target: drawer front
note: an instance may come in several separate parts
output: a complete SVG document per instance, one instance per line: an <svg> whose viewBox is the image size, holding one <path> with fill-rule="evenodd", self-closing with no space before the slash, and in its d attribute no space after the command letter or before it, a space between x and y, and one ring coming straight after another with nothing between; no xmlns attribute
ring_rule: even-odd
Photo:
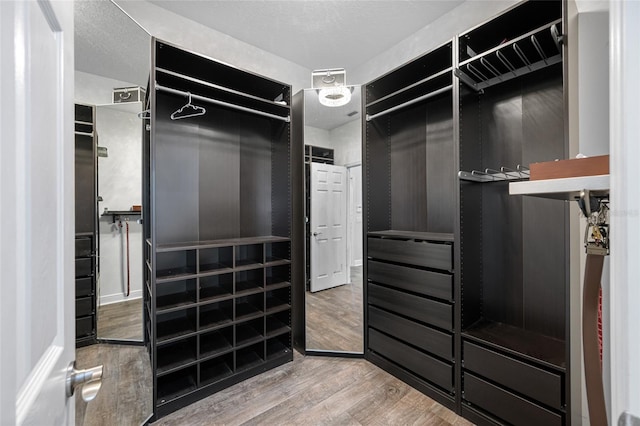
<svg viewBox="0 0 640 426"><path fill-rule="evenodd" d="M75 257L87 257L92 255L93 249L92 238L87 238L84 237L80 238L75 238Z"/></svg>
<svg viewBox="0 0 640 426"><path fill-rule="evenodd" d="M373 351L392 361L400 366L450 392L453 388L453 366L443 362L429 356L399 341L385 335L373 329L369 329L369 348Z"/></svg>
<svg viewBox="0 0 640 426"><path fill-rule="evenodd" d="M93 258L82 258L80 259L76 259L75 263L76 267L76 277L83 277L92 275L93 269Z"/></svg>
<svg viewBox="0 0 640 426"><path fill-rule="evenodd" d="M560 426L564 423L562 416L524 399L510 392L495 386L483 380L468 373L464 373L463 377L464 389L464 399L492 415L501 419L509 423L525 426Z"/></svg>
<svg viewBox="0 0 640 426"><path fill-rule="evenodd" d="M453 300L453 296L452 275L428 271L396 265L373 261L368 261L368 279L380 283L385 284L405 290L451 301Z"/></svg>
<svg viewBox="0 0 640 426"><path fill-rule="evenodd" d="M421 266L425 267L450 271L452 270L452 246L448 244L443 244L375 238L369 238L368 243L367 252L369 257L412 265Z"/></svg>
<svg viewBox="0 0 640 426"><path fill-rule="evenodd" d="M77 318L76 321L76 338L87 336L92 334L94 330L93 325L94 316L87 316L89 317Z"/></svg>
<svg viewBox="0 0 640 426"><path fill-rule="evenodd" d="M368 303L417 320L448 330L453 330L453 307L448 304L408 294L374 284L368 283Z"/></svg>
<svg viewBox="0 0 640 426"><path fill-rule="evenodd" d="M93 297L88 297L80 298L76 299L76 317L86 316L93 314L94 310L93 303Z"/></svg>
<svg viewBox="0 0 640 426"><path fill-rule="evenodd" d="M562 409L562 378L560 374L555 374L509 357L466 341L463 344L463 365L466 370L472 371L497 383L554 408Z"/></svg>
<svg viewBox="0 0 640 426"><path fill-rule="evenodd" d="M447 360L453 359L453 344L451 335L430 328L369 305L368 310L368 325L395 337L410 344Z"/></svg>
<svg viewBox="0 0 640 426"><path fill-rule="evenodd" d="M84 278L80 278L76 279L76 297L81 297L88 296L93 294L93 277L88 277Z"/></svg>

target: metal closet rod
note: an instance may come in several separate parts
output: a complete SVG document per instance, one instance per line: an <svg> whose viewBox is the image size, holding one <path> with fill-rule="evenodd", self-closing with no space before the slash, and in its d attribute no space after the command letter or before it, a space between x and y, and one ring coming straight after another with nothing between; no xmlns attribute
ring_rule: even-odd
<svg viewBox="0 0 640 426"><path fill-rule="evenodd" d="M214 104L234 109L259 115L279 120L286 122L290 122L290 116L281 116L242 106L206 97L191 93L191 98L197 100ZM189 96L189 92L171 88L156 84L156 90L168 93L187 97Z"/></svg>
<svg viewBox="0 0 640 426"><path fill-rule="evenodd" d="M370 121L376 118L411 105L422 101L438 95L444 92L451 90L453 88L452 84L442 88L426 94L414 99L408 101L372 115L366 114L366 120Z"/></svg>

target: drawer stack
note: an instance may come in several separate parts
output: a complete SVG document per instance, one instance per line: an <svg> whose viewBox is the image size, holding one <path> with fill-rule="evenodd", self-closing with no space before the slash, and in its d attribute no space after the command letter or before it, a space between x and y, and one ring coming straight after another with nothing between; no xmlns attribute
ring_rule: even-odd
<svg viewBox="0 0 640 426"><path fill-rule="evenodd" d="M463 411L469 410L493 421L505 422L521 425L564 425L565 409L565 378L562 369L511 354L496 347L486 346L479 341L470 341L465 338L463 342Z"/></svg>
<svg viewBox="0 0 640 426"><path fill-rule="evenodd" d="M75 243L76 299L76 342L78 347L93 343L96 337L96 314L94 260L93 253L94 241L92 235L81 236L76 235Z"/></svg>
<svg viewBox="0 0 640 426"><path fill-rule="evenodd" d="M369 233L367 252L367 357L381 367L448 406L453 406L455 393L454 376L454 309L452 236L448 234L434 234L420 233L419 238L411 238L404 234L392 234L388 231L383 233Z"/></svg>

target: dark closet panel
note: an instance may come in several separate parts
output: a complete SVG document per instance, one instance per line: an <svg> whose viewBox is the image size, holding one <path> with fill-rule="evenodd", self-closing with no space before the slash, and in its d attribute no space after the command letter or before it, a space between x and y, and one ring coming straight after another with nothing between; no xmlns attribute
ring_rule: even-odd
<svg viewBox="0 0 640 426"><path fill-rule="evenodd" d="M363 177L367 182L365 194L367 198L367 217L368 231L376 231L387 230L391 228L391 162L389 154L389 142L387 134L387 123L383 120L366 123L366 148L363 152L363 158L366 162L365 173Z"/></svg>
<svg viewBox="0 0 640 426"><path fill-rule="evenodd" d="M243 114L239 121L240 143L240 165L239 169L240 181L240 236L271 235L272 223L271 217L272 201L272 178L271 174L272 168L272 131L269 119Z"/></svg>
<svg viewBox="0 0 640 426"><path fill-rule="evenodd" d="M185 100L156 93L157 101L154 144L155 154L153 159L155 174L155 224L157 244L164 244L191 241L197 241L199 236L199 176L200 132L197 124L189 120L171 120L170 115L184 104Z"/></svg>
<svg viewBox="0 0 640 426"><path fill-rule="evenodd" d="M76 234L85 233L94 233L95 227L96 217L90 213L95 212L96 197L95 192L96 183L95 180L95 168L94 139L93 135L75 134L75 174L76 178L75 185L75 230Z"/></svg>
<svg viewBox="0 0 640 426"><path fill-rule="evenodd" d="M455 196L455 172L453 160L454 156L453 122L452 115L452 97L448 95L429 102L427 106L426 139L426 211L427 229L431 232L452 233L454 228Z"/></svg>
<svg viewBox="0 0 640 426"><path fill-rule="evenodd" d="M381 262L373 261L368 261L368 276L370 281L388 285L412 292L451 301L453 297L453 280L451 275Z"/></svg>
<svg viewBox="0 0 640 426"><path fill-rule="evenodd" d="M291 135L290 126L285 123L271 123L272 128L271 161L270 165L271 169L271 208L272 226L270 235L283 236L291 235L298 231L296 226L292 227L293 217L302 217L304 212L296 210L303 207L296 204L297 188L302 189L302 166L297 171L298 164L295 160L302 156L303 146L296 146L291 141ZM292 164L292 170L281 166L283 164ZM299 260L304 265L303 255ZM298 260L296 252L294 256Z"/></svg>
<svg viewBox="0 0 640 426"><path fill-rule="evenodd" d="M426 157L426 108L424 104L405 109L400 113L391 114L389 118L391 181L391 229L398 230L404 230L425 231L429 230L427 224L427 191L425 187L427 180L425 161Z"/></svg>
<svg viewBox="0 0 640 426"><path fill-rule="evenodd" d="M237 209L240 204L240 177L238 173L241 155L240 150L240 137L237 130L241 118L235 112L207 105L207 114L214 116L213 120L207 119L203 116L192 121L197 127L199 148L198 153L198 192L198 240L211 240L238 237L241 224Z"/></svg>

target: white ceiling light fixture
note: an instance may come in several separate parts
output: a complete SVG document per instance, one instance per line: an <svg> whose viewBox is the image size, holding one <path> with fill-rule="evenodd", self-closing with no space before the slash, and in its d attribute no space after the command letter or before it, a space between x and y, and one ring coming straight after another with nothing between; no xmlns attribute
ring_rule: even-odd
<svg viewBox="0 0 640 426"><path fill-rule="evenodd" d="M326 69L324 70L316 70L312 72L312 88L318 91L319 102L323 105L329 107L338 107L343 106L349 103L351 99L351 89L345 86L346 80L346 73L344 69Z"/></svg>

